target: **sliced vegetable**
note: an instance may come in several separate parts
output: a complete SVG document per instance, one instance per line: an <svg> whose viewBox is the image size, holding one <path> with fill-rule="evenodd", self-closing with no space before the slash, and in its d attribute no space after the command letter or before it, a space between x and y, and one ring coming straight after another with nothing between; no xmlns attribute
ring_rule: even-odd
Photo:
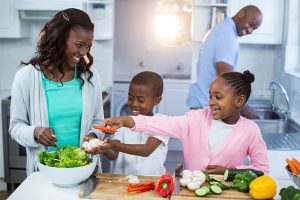
<svg viewBox="0 0 300 200"><path fill-rule="evenodd" d="M217 194L218 195L222 193L222 191L221 187L220 187L217 185L211 185L210 189L213 194Z"/></svg>
<svg viewBox="0 0 300 200"><path fill-rule="evenodd" d="M231 188L231 187L226 185L221 182L215 181L210 181L209 184L211 185L215 185L219 186L222 190L227 190Z"/></svg>
<svg viewBox="0 0 300 200"><path fill-rule="evenodd" d="M210 193L210 189L206 186L203 186L195 190L196 197L197 196L201 197L205 196Z"/></svg>
<svg viewBox="0 0 300 200"><path fill-rule="evenodd" d="M149 182L151 183L138 183L134 184L130 183L128 186L127 192L128 190L128 192L132 192L141 193L147 191L152 190L156 187L155 186L154 182Z"/></svg>
<svg viewBox="0 0 300 200"><path fill-rule="evenodd" d="M104 126L93 125L95 126L92 126L96 129L98 129L106 133L112 134L116 132L117 132L117 130L112 128L108 128Z"/></svg>
<svg viewBox="0 0 300 200"><path fill-rule="evenodd" d="M204 173L206 178L206 181L209 182L211 181L211 178L208 173Z"/></svg>
<svg viewBox="0 0 300 200"><path fill-rule="evenodd" d="M264 175L265 174L261 171L252 169L226 169L224 173L224 180L227 181L232 181L238 173L244 172L247 171L251 171L257 175L257 177Z"/></svg>

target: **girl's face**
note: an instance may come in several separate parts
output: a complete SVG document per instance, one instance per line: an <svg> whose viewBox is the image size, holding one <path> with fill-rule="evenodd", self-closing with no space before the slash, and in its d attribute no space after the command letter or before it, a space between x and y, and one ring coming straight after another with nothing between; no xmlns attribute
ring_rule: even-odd
<svg viewBox="0 0 300 200"><path fill-rule="evenodd" d="M209 92L210 99L209 104L212 111L212 113L213 119L217 120L221 119L224 123L230 124L234 124L239 120L241 108L243 106L244 102L245 99L243 95L241 95L237 96L233 88L230 86L228 84L223 78L219 77L217 77L211 84Z"/></svg>
<svg viewBox="0 0 300 200"><path fill-rule="evenodd" d="M140 114L150 116L154 115L153 114L153 107L159 103L161 99L161 97L154 97L154 95L151 87L148 87L145 85L130 84L129 88L128 99L128 104L132 111L132 114L136 116L136 115Z"/></svg>
<svg viewBox="0 0 300 200"><path fill-rule="evenodd" d="M67 68L73 68L77 65L81 58L82 58L87 55L87 53L90 49L92 45L93 37L93 32L79 27L72 29L71 30L66 44L65 57L66 61L65 66Z"/></svg>

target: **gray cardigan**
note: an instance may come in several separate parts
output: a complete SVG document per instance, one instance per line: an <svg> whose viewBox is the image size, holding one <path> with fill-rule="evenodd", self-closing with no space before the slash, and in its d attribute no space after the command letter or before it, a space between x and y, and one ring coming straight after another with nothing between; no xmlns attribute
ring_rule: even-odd
<svg viewBox="0 0 300 200"><path fill-rule="evenodd" d="M41 71L37 70L32 65L28 65L23 67L16 73L11 92L11 110L9 131L13 139L26 148L27 158L27 175L37 170L37 155L39 152L47 149L48 148L38 143L34 139L34 129L39 126L44 127L49 127L47 107L44 88L42 82ZM80 75L85 82L82 88L83 111L82 112L80 138L80 144L82 144L84 136L92 131L97 134L98 138L103 139L104 135L101 131L92 128L92 124L100 124L104 118L103 109L101 84L99 76L95 68L91 68L93 75L91 81L93 85L88 82L85 74ZM99 165L100 169L101 165Z"/></svg>

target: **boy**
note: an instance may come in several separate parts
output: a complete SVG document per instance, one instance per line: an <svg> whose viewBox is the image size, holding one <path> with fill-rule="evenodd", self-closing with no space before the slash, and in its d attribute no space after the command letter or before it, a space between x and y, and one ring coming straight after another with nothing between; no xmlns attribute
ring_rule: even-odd
<svg viewBox="0 0 300 200"><path fill-rule="evenodd" d="M97 153L103 153L108 159L113 160L117 159L116 164L114 169L114 173L119 174L128 174L151 175L161 175L166 172L166 170L163 164L166 158L168 147L168 143L169 137L163 136L149 135L145 133L137 133L128 128L120 128L114 135L113 140L108 139L104 140L106 148L98 148ZM148 71L144 71L134 76L130 83L128 97L128 104L134 116L139 115L153 116L153 110L154 106L159 104L162 98L163 86L163 80L158 74ZM158 113L154 116L164 116Z"/></svg>

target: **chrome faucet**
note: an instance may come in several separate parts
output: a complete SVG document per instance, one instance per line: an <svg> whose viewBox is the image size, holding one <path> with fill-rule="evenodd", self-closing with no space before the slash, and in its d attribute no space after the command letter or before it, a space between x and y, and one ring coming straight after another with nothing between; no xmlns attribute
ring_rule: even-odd
<svg viewBox="0 0 300 200"><path fill-rule="evenodd" d="M275 91L277 87L281 90L282 93L284 94L287 105L287 108L282 110L280 110L280 115L281 113L284 117L284 120L288 120L289 117L291 112L290 107L290 103L288 95L284 87L279 83L275 81L272 81L269 85L269 89L273 90L272 91L272 97L271 102L272 110L275 111Z"/></svg>

